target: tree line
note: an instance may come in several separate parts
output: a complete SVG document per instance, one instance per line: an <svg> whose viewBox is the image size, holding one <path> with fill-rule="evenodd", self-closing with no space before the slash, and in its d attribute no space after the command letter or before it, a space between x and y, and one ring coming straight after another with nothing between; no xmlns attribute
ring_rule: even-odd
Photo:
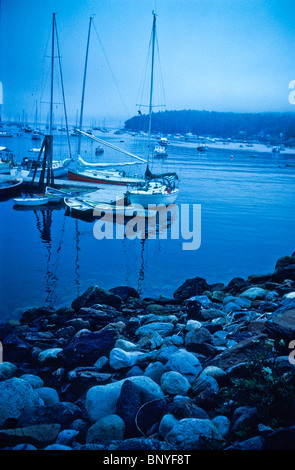
<svg viewBox="0 0 295 470"><path fill-rule="evenodd" d="M172 134L186 134L190 133L201 136L202 135L227 138L243 136L248 137L257 137L263 139L295 139L295 113L242 113L187 110L179 111L162 111L152 114L151 128L153 133ZM125 130L134 131L148 131L148 115L144 114L139 114L138 116L134 116L125 122Z"/></svg>

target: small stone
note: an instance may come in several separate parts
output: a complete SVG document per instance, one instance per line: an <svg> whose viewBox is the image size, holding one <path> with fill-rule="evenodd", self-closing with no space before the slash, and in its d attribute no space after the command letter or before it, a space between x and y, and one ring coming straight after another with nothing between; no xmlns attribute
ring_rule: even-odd
<svg viewBox="0 0 295 470"><path fill-rule="evenodd" d="M138 351L129 351L129 352L119 348L114 348L110 353L109 359L109 363L112 368L116 370L119 370L127 367L131 367L137 364L138 357L142 355L143 355L143 353Z"/></svg>
<svg viewBox="0 0 295 470"><path fill-rule="evenodd" d="M94 425L92 425L88 430L86 436L86 444L101 443L108 443L114 440L123 440L125 431L125 424L122 418L115 414L100 418Z"/></svg>
<svg viewBox="0 0 295 470"><path fill-rule="evenodd" d="M164 415L159 425L159 432L162 437L165 438L166 434L180 421L172 414L167 414L165 415Z"/></svg>
<svg viewBox="0 0 295 470"><path fill-rule="evenodd" d="M20 378L26 381L31 385L33 389L35 389L43 387L44 383L42 379L38 376L31 374L23 374Z"/></svg>
<svg viewBox="0 0 295 470"><path fill-rule="evenodd" d="M250 288L240 294L240 297L245 297L250 300L252 301L254 300L263 299L266 295L266 290L258 287L254 287Z"/></svg>
<svg viewBox="0 0 295 470"><path fill-rule="evenodd" d="M13 364L9 362L3 362L1 363L0 364L0 382L4 380L5 380L9 379L13 377L17 369L17 367ZM0 344L0 354L1 352L1 342ZM0 360L1 358L1 353L0 355Z"/></svg>
<svg viewBox="0 0 295 470"><path fill-rule="evenodd" d="M161 378L161 386L164 393L170 395L186 395L190 388L190 384L187 379L178 372L174 371L171 371L164 373Z"/></svg>
<svg viewBox="0 0 295 470"><path fill-rule="evenodd" d="M44 405L52 405L60 402L59 397L59 396L56 390L50 387L40 387L42 388L37 388L35 389L39 396L42 400L44 403Z"/></svg>

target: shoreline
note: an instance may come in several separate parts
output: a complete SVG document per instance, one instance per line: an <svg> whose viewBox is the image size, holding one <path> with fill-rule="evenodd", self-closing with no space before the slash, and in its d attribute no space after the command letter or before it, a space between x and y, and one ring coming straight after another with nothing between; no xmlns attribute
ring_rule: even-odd
<svg viewBox="0 0 295 470"><path fill-rule="evenodd" d="M279 258L272 273L232 279L227 285L221 283L209 284L199 276L187 280L174 292L173 297L141 298L134 288L122 286L107 290L93 285L67 307L56 310L49 307L30 308L17 320L0 323L0 340L3 346L3 361L0 365L0 450L95 450L116 452L124 450L181 452L185 450L286 450L295 448L295 420L293 412L295 383L294 354L290 344L295 338L295 253Z"/></svg>

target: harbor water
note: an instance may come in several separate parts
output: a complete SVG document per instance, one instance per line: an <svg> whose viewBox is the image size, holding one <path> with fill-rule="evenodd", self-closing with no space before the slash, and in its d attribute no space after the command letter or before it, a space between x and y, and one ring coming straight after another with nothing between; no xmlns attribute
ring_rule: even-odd
<svg viewBox="0 0 295 470"><path fill-rule="evenodd" d="M0 321L18 318L27 307L45 305L57 307L68 305L91 285L97 285L107 289L121 285L134 286L143 297L164 295L171 297L176 289L187 279L197 276L205 278L208 283L222 282L227 283L234 277L246 277L252 274L272 272L277 259L294 251L295 220L294 215L295 187L295 155L287 153L256 152L254 148L233 150L227 147L211 148L198 153L196 144L171 139L168 151L168 157L151 165L154 171L176 171L179 176L179 193L177 204L180 209L182 204L201 205L201 226L197 228L201 234L201 246L195 250L183 250L183 239L161 239L96 239L93 233L94 222L78 219L68 214L63 205L22 210L14 206L13 199L0 201L0 285L1 292ZM118 135L112 131L104 136L99 136L137 155L145 156L146 140L126 133ZM42 144L33 142L29 133L17 137L1 139L0 143L14 151L19 161L28 154L29 149ZM90 161L112 161L114 155L107 152L95 157L96 142L83 139L83 159ZM55 136L54 158L58 159L68 156L67 136ZM71 137L72 154L76 158L77 137Z"/></svg>

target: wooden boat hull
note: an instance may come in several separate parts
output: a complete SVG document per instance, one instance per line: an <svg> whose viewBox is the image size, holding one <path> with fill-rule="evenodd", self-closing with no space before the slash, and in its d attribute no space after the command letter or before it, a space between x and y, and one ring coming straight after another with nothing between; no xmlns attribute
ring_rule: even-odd
<svg viewBox="0 0 295 470"><path fill-rule="evenodd" d="M18 189L21 184L22 184L23 180L22 178L16 178L15 180L11 180L3 181L0 183L0 196L4 196L11 193L17 189Z"/></svg>

